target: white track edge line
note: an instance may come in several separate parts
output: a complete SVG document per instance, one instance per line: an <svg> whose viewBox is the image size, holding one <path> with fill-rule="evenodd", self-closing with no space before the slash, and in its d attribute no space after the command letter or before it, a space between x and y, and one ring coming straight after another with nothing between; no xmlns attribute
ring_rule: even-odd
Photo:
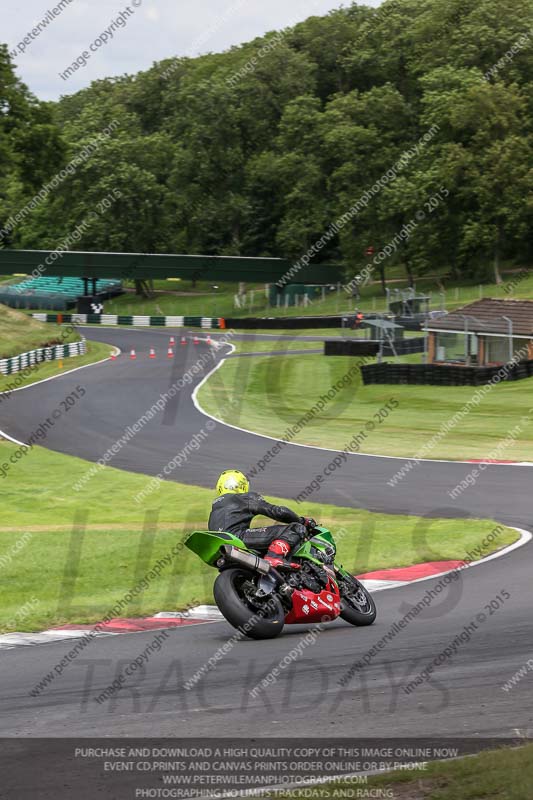
<svg viewBox="0 0 533 800"><path fill-rule="evenodd" d="M416 463L437 463L458 464L467 465L473 463L472 461L462 461L443 459L418 459L413 457L393 456L379 454L365 453L351 453L336 449L322 447L317 445L310 445L291 441L287 443L292 446L323 451L331 453L342 453L352 457L361 457L376 458L392 460L400 460L404 462L414 461ZM191 397L196 409L205 416L224 426L249 434L276 442L285 441L278 437L274 437L245 428L225 421L209 413L201 406L197 396L199 391L210 378L218 368L226 362L226 358L224 358L208 373L204 377L195 388ZM496 466L513 467L531 466L528 462L516 462L504 464L494 464L489 462L487 466L492 467ZM235 349L234 345L230 346Z"/></svg>
<svg viewBox="0 0 533 800"><path fill-rule="evenodd" d="M391 585L379 587L372 590L372 594L377 592L402 588L418 583L439 578L456 570L462 571L472 567L479 566L491 560L505 556L516 549L525 545L533 539L533 534L525 529L518 528L514 526L506 526L520 533L520 537L518 541L509 545L502 549L464 567L459 567L443 572L410 581L404 581L400 582L390 581ZM150 632L143 629L143 631L126 631L123 633L101 631L100 635L107 636L130 635ZM0 650L5 649L12 649L18 646L29 646L20 644L10 643L6 646L2 646L2 635L0 635ZM36 634L51 634L56 632L48 629L47 631L27 633L28 637L32 637ZM217 618L215 619L204 618L199 624L211 623L223 621ZM36 642L35 645L50 644L55 643L50 636L50 642ZM189 613L194 612L196 608L202 608L202 606L190 608ZM179 626L170 626L169 630L179 629ZM17 632L13 632L4 636L11 636L17 634ZM83 631L80 635L80 639L87 631ZM168 629L163 627L161 629Z"/></svg>
<svg viewBox="0 0 533 800"><path fill-rule="evenodd" d="M205 411L200 404L197 398L197 394L200 389L214 373L227 359L222 359L217 366L210 371L195 388L191 398L197 410L204 415L225 426L276 442L283 441L278 438L267 435L226 422ZM368 453L348 453L346 455L406 461L414 461L418 463L441 463L460 464L481 463L478 461L462 461L443 459L417 459L413 457L392 456ZM346 451L321 447L317 445L309 445L296 442L288 442L294 446L319 450L326 452L343 453ZM533 466L533 462L517 462L502 464L495 464L488 462L480 462L492 466ZM138 328L124 327L123 330L135 333L147 333L147 328ZM116 330L116 326L105 326L95 325L93 329L104 328ZM232 354L236 349L235 345L225 342L221 346L229 346ZM168 335L159 329L153 332L162 335ZM82 322L79 327L87 327ZM37 383L22 388L29 388Z"/></svg>
<svg viewBox="0 0 533 800"><path fill-rule="evenodd" d="M31 384L11 390L11 393L28 389L43 383L62 377L80 370L110 361L110 357L92 363L74 368L50 377L42 379ZM20 446L28 447L31 446L14 438L0 429L0 437ZM117 346L110 345L115 348L115 355L120 355L122 351ZM0 392L1 397L2 392Z"/></svg>
<svg viewBox="0 0 533 800"><path fill-rule="evenodd" d="M95 366L106 362L110 360L110 356L95 362L80 366L61 372L56 375L41 379L25 386L18 387L11 390L0 391L0 398L3 394L12 393L32 388L46 382L56 379L83 369ZM116 357L123 352L115 345L108 345L113 348L114 348Z"/></svg>
<svg viewBox="0 0 533 800"><path fill-rule="evenodd" d="M506 525L509 529L514 530L520 533L520 538L515 542L483 558L464 566L461 566L410 581L404 581L400 587L396 585L378 588L373 590L373 592L386 590L408 586L418 583L439 578L455 571L462 572L471 568L483 565L487 562L507 555L513 551L528 544L533 538L533 533L523 529L510 525Z"/></svg>
<svg viewBox="0 0 533 800"><path fill-rule="evenodd" d="M209 371L195 388L191 398L196 409L205 416L221 424L259 437L278 442L281 441L270 436L254 432L225 422L208 413L201 407L197 398L197 394L201 388L214 373L226 362L226 358L219 361L214 368ZM506 555L518 548L523 546L533 539L533 534L527 530L511 526L506 526L520 533L519 540L486 557L458 569L462 570L481 565L489 561ZM406 582L399 587L395 581L393 586L375 588L374 592L400 588L436 578L451 573L454 569ZM53 379L109 360L108 358L92 364L86 365L34 383L27 387L21 387L12 391L18 391ZM290 444L311 449L316 449L328 452L343 452L336 450L330 450L326 448L290 442ZM1 430L0 435L16 444L26 446ZM373 456L369 454L349 454L353 455L363 455L369 457L405 460L400 457L388 456ZM468 463L453 461L429 459L426 461L442 463ZM232 343L223 343L234 352L236 348ZM120 354L120 349L116 348Z"/></svg>

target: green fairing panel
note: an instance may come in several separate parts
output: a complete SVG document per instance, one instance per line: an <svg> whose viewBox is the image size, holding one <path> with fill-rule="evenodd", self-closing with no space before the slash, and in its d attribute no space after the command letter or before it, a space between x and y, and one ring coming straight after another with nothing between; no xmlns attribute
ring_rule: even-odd
<svg viewBox="0 0 533 800"><path fill-rule="evenodd" d="M185 542L186 547L192 551L210 566L215 566L221 546L226 545L234 546L247 552L251 552L237 536L227 532L201 531L194 531ZM305 557L321 566L320 561L311 556L311 547L320 547L318 542L305 541L293 555L300 557ZM317 528L314 539L324 539L324 544L329 543L334 544L334 539L330 531L324 528Z"/></svg>
<svg viewBox="0 0 533 800"><path fill-rule="evenodd" d="M242 540L230 533L224 532L202 531L194 531L185 542L185 546L199 556L203 561L213 567L218 558L221 546L226 545L234 546L246 551L248 550Z"/></svg>
<svg viewBox="0 0 533 800"><path fill-rule="evenodd" d="M311 544L308 542L304 542L293 554L294 557L305 558L320 566L321 566L320 560L315 558L311 555Z"/></svg>
<svg viewBox="0 0 533 800"><path fill-rule="evenodd" d="M305 541L295 552L293 556L300 557L304 557L317 564L317 565L321 565L321 561L312 556L311 551L313 547L321 550L328 544L334 544L334 539L330 531L324 528L317 527L312 540ZM320 540L323 540L323 546L321 546Z"/></svg>

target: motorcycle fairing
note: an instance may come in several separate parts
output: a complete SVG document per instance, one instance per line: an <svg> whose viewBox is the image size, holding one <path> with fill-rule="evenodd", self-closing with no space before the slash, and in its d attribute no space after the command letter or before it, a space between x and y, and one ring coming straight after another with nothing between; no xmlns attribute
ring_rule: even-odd
<svg viewBox="0 0 533 800"><path fill-rule="evenodd" d="M323 566L323 561L313 556L313 549L325 552L329 546L335 547L334 539L331 533L326 528L316 527L316 532L312 538L304 541L296 551L292 554L291 558L305 558L319 566Z"/></svg>
<svg viewBox="0 0 533 800"><path fill-rule="evenodd" d="M340 593L336 582L330 578L325 588L320 593L315 593L308 589L295 589L291 597L292 603L292 608L285 618L285 624L299 624L324 622L334 620L339 616L341 608L340 603Z"/></svg>
<svg viewBox="0 0 533 800"><path fill-rule="evenodd" d="M214 531L194 531L185 542L185 546L201 558L206 563L211 566L214 566L220 555L220 548L224 545L232 545L246 552L250 552L241 539L231 533Z"/></svg>

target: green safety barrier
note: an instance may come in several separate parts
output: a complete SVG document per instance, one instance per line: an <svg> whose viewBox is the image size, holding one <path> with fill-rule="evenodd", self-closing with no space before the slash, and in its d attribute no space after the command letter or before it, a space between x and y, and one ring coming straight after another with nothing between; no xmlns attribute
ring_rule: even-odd
<svg viewBox="0 0 533 800"><path fill-rule="evenodd" d="M45 322L57 323L118 325L149 327L153 326L162 327L193 327L222 329L226 327L224 318L181 316L161 316L88 314L66 313L62 314L50 313L33 313L33 318Z"/></svg>

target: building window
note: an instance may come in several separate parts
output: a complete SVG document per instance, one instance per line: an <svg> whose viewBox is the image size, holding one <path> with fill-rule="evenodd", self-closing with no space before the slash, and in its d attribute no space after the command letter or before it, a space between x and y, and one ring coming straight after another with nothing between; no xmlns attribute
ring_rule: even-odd
<svg viewBox="0 0 533 800"><path fill-rule="evenodd" d="M506 363L510 360L509 341L509 337L486 337L486 354L485 359L487 363ZM513 356L517 361L527 359L527 346L525 340L513 339Z"/></svg>
<svg viewBox="0 0 533 800"><path fill-rule="evenodd" d="M469 363L474 364L478 364L478 337L474 334L468 334L465 341L465 334L451 333L437 333L436 339L435 362L442 362Z"/></svg>

